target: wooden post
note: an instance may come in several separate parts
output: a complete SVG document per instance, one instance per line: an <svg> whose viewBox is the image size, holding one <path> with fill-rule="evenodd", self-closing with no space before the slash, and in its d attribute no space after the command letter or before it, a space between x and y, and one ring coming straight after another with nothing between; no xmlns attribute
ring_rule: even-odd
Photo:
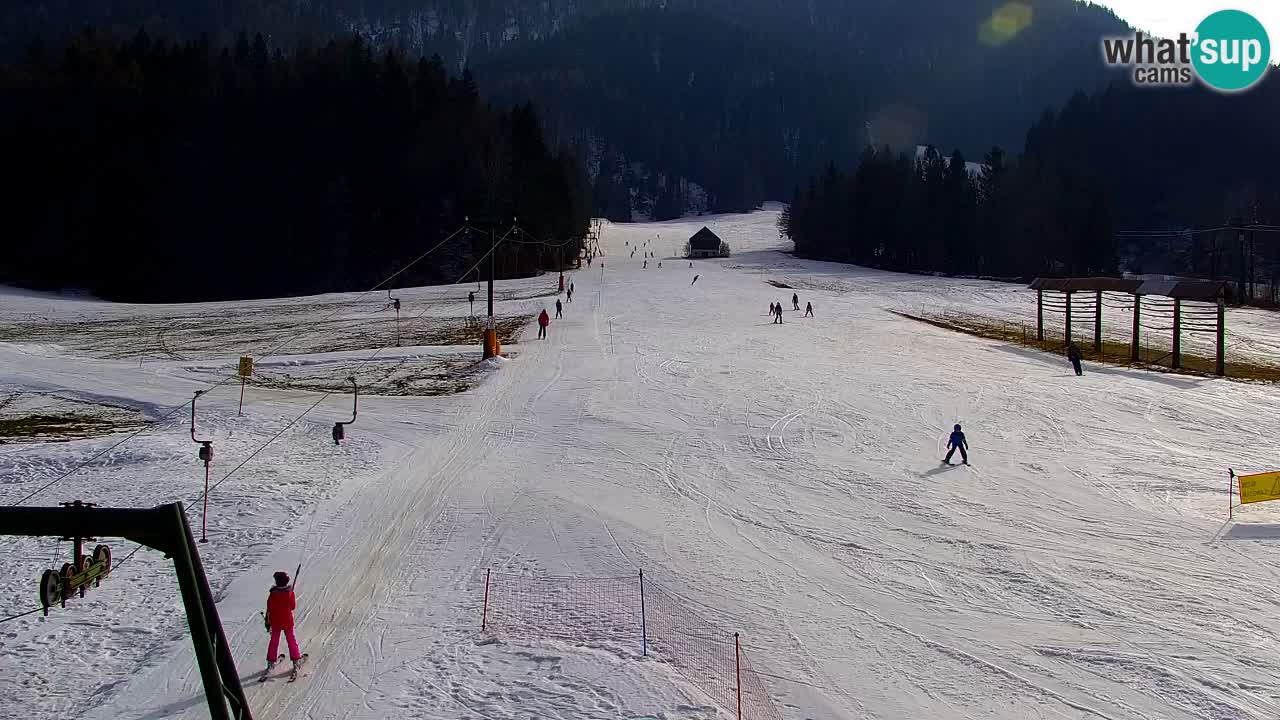
<svg viewBox="0 0 1280 720"><path fill-rule="evenodd" d="M1131 345L1131 361L1136 362L1140 361L1140 330L1141 300L1142 296L1135 292L1133 295L1133 321Z"/></svg>
<svg viewBox="0 0 1280 720"><path fill-rule="evenodd" d="M239 405L238 416L242 416L243 412L243 405L244 395L246 380L245 376L241 375L242 382Z"/></svg>
<svg viewBox="0 0 1280 720"><path fill-rule="evenodd" d="M1044 341L1044 326L1043 303L1043 290L1037 290L1037 337L1038 341Z"/></svg>
<svg viewBox="0 0 1280 720"><path fill-rule="evenodd" d="M639 570L640 593L641 612L642 626L642 655L647 657L647 633L643 575L643 568Z"/></svg>
<svg viewBox="0 0 1280 720"><path fill-rule="evenodd" d="M737 719L741 720L742 716L742 699L741 684L740 661L740 656L739 633L734 632L735 644L735 664L736 684L737 706Z"/></svg>
<svg viewBox="0 0 1280 720"><path fill-rule="evenodd" d="M1174 302L1173 335L1172 346L1172 369L1180 369L1180 340L1181 318L1181 299L1175 297Z"/></svg>
<svg viewBox="0 0 1280 720"><path fill-rule="evenodd" d="M1102 349L1102 290L1097 290L1095 297L1095 310L1094 345L1095 353L1101 353Z"/></svg>
<svg viewBox="0 0 1280 720"><path fill-rule="evenodd" d="M1072 291L1066 291L1065 295L1066 299L1065 320L1065 342L1068 346L1072 340L1071 332L1072 318Z"/></svg>
<svg viewBox="0 0 1280 720"><path fill-rule="evenodd" d="M1219 296L1218 301L1217 315L1216 374L1219 376L1225 376L1225 303L1223 298Z"/></svg>

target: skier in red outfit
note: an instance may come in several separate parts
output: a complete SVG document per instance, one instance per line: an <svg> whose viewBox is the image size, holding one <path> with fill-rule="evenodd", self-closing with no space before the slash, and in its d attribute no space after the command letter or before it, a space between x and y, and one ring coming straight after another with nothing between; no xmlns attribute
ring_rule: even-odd
<svg viewBox="0 0 1280 720"><path fill-rule="evenodd" d="M295 636L293 612L296 606L295 597L288 573L281 571L274 573L275 584L269 591L265 616L270 635L269 645L267 651L267 673L272 670L278 658L279 639L282 632L285 637L289 652L289 656L293 663L295 670L304 656L300 649Z"/></svg>
<svg viewBox="0 0 1280 720"><path fill-rule="evenodd" d="M545 339L547 335L547 328L550 322L550 318L545 308L543 309L538 317L539 331L538 339Z"/></svg>

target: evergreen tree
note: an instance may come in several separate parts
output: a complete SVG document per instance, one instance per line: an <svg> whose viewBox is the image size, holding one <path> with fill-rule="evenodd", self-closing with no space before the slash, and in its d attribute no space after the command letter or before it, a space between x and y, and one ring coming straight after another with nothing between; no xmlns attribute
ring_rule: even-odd
<svg viewBox="0 0 1280 720"><path fill-rule="evenodd" d="M13 209L5 235L18 250L0 268L0 280L36 288L79 287L113 300L186 301L351 290L371 286L462 225L465 216L511 217L519 211L521 228L546 244L500 246L500 266L515 274L556 267L580 251L590 216L589 184L574 152L547 147L534 108L525 105L505 114L482 105L467 81L448 78L438 58L412 61L399 50L375 54L358 37L303 44L288 53L269 51L262 34L239 34L230 48L219 48L204 39L174 45L140 31L121 44L92 32L75 37L63 53L35 53L21 66L0 67L0 157ZM462 236L396 279L406 285L453 281L489 247Z"/></svg>

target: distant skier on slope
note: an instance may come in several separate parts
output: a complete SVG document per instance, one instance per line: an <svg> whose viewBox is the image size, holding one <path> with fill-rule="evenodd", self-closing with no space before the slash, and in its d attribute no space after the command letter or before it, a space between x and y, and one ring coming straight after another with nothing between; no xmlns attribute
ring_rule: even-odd
<svg viewBox="0 0 1280 720"><path fill-rule="evenodd" d="M643 269L647 269L647 260L644 260L643 263Z"/></svg>
<svg viewBox="0 0 1280 720"><path fill-rule="evenodd" d="M567 292L567 301L572 303L572 298L574 291L574 284L571 282L569 285Z"/></svg>
<svg viewBox="0 0 1280 720"><path fill-rule="evenodd" d="M1076 376L1082 376L1082 368L1081 364L1082 358L1082 353L1079 347L1073 342L1068 345L1066 354L1074 369Z"/></svg>
<svg viewBox="0 0 1280 720"><path fill-rule="evenodd" d="M555 303L556 311L556 318L561 320L562 316L562 306L561 302L558 298Z"/></svg>
<svg viewBox="0 0 1280 720"><path fill-rule="evenodd" d="M805 317L812 317L814 316L811 302L806 302Z"/></svg>
<svg viewBox="0 0 1280 720"><path fill-rule="evenodd" d="M793 300L793 309L797 311L800 310L798 300L798 294L793 293L792 302Z"/></svg>
<svg viewBox="0 0 1280 720"><path fill-rule="evenodd" d="M775 303L775 313L776 317L775 324L783 324L783 306L779 303Z"/></svg>
<svg viewBox="0 0 1280 720"><path fill-rule="evenodd" d="M948 442L948 452L944 459L944 464L951 465L951 458L957 449L960 451L963 464L968 465L967 452L967 441L963 432L960 424L955 424Z"/></svg>
<svg viewBox="0 0 1280 720"><path fill-rule="evenodd" d="M471 308L471 315L474 315L474 305L475 295L474 291L468 293L468 298Z"/></svg>
<svg viewBox="0 0 1280 720"><path fill-rule="evenodd" d="M774 303L770 301L769 310L769 314L772 321L776 316L776 308Z"/></svg>
<svg viewBox="0 0 1280 720"><path fill-rule="evenodd" d="M550 320L550 318L545 307L541 312L538 318L539 330L539 339L545 339L547 336L547 330Z"/></svg>
<svg viewBox="0 0 1280 720"><path fill-rule="evenodd" d="M270 673L279 658L278 653L280 634L284 634L290 657L295 670L304 656L300 649L295 636L293 612L296 606L295 597L288 573L283 571L274 573L275 585L269 589L265 617L270 636L267 652L267 669L263 677Z"/></svg>

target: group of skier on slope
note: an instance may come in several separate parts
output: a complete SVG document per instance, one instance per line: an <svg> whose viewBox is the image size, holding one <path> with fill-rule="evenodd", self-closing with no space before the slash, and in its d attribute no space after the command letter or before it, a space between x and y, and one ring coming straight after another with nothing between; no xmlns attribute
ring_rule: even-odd
<svg viewBox="0 0 1280 720"><path fill-rule="evenodd" d="M546 339L547 335L547 329L551 320L547 310L544 308L540 313L538 317L539 332L538 339ZM555 303L555 316L558 320L563 317L563 306L558 297ZM571 303L574 291L574 285L571 281L565 291L567 301Z"/></svg>
<svg viewBox="0 0 1280 720"><path fill-rule="evenodd" d="M774 324L783 324L783 307L781 303L775 303L771 302L769 310L771 316ZM805 317L814 317L813 308L811 302L806 302L805 313ZM798 294L793 293L792 302L794 311L800 311Z"/></svg>
<svg viewBox="0 0 1280 720"><path fill-rule="evenodd" d="M290 679L296 678L298 670L307 657L301 650L295 635L294 611L296 607L294 589L287 572L279 571L274 574L275 585L270 588L264 618L265 625L270 635L267 651L267 668L261 679L265 680L278 661L283 659L285 655L278 655L280 635L284 635L293 667ZM963 465L969 465L967 440L960 423L955 423L948 439L946 454L942 462L949 466L955 453L959 451ZM1065 353L1078 377L1082 375L1082 352L1075 342L1070 342ZM545 339L550 321L549 312L544 308L538 317L539 339ZM783 304L770 302L770 312L775 324L782 324ZM575 285L571 281L566 290L566 300L571 303ZM793 293L792 300L793 310L799 311L799 294ZM813 317L813 310L811 302L806 302L805 317ZM555 304L557 318L561 318L563 307L558 298ZM474 294L470 294L469 300L474 303ZM691 285L699 280L696 274Z"/></svg>
<svg viewBox="0 0 1280 720"><path fill-rule="evenodd" d="M293 664L291 679L296 677L297 673L307 656L301 650L295 635L295 619L296 599L289 575L284 571L278 571L273 576L275 583L269 590L266 609L263 615L265 626L270 635L267 651L267 667L260 680L265 681L278 662L284 658L283 654L277 655L281 634L285 638L289 657ZM538 316L539 338L544 338L551 320L545 307ZM571 281L565 291L567 301L572 302L574 285ZM557 319L562 317L563 305L558 298L555 304ZM469 301L474 302L474 294L469 294Z"/></svg>

